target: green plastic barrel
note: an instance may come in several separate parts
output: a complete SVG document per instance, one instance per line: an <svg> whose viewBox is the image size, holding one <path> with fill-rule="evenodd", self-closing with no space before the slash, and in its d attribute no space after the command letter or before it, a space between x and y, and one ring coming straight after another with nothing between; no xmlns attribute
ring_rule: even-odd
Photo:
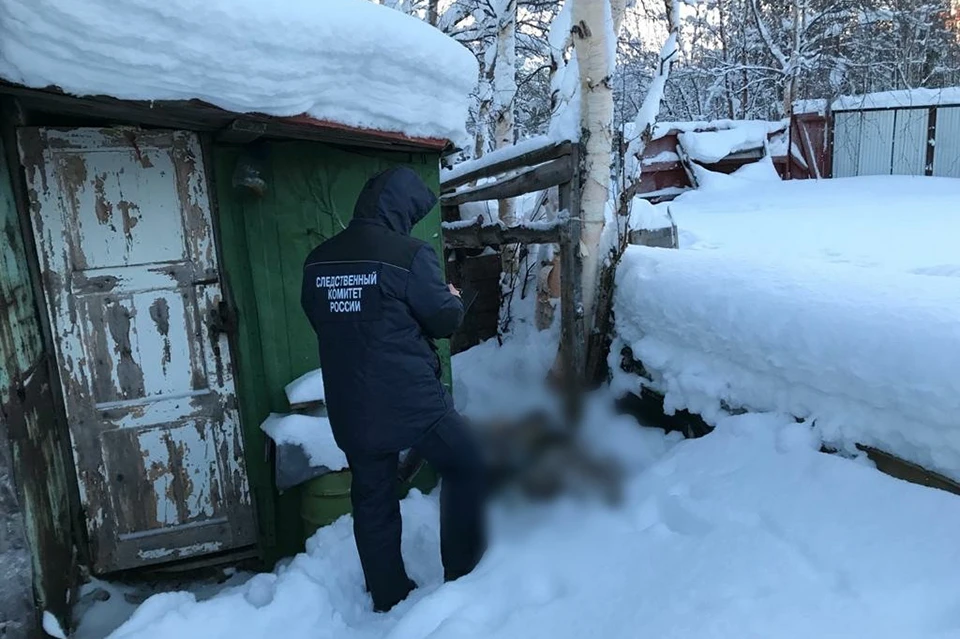
<svg viewBox="0 0 960 639"><path fill-rule="evenodd" d="M349 469L337 472L331 472L304 483L301 490L301 506L300 511L303 524L305 539L309 538L320 528L330 524L351 511L350 493L351 477Z"/></svg>
<svg viewBox="0 0 960 639"><path fill-rule="evenodd" d="M319 528L333 523L342 516L351 512L350 488L351 484L351 474L349 470L328 473L304 483L301 490L301 518L303 522L304 539L310 538ZM400 486L399 495L401 499L407 496L411 488L416 488L425 494L431 492L438 483L437 472L428 464L424 464L411 479Z"/></svg>

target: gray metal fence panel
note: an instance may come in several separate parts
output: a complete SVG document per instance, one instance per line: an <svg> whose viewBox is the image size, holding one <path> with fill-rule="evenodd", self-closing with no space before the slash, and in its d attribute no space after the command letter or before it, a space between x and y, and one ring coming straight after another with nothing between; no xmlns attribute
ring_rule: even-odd
<svg viewBox="0 0 960 639"><path fill-rule="evenodd" d="M933 169L933 176L960 178L960 106L956 107L938 107L937 112L936 130Z"/></svg>
<svg viewBox="0 0 960 639"><path fill-rule="evenodd" d="M833 177L850 177L858 174L858 163L860 142L861 120L861 112L838 112L834 117L833 146Z"/></svg>
<svg viewBox="0 0 960 639"><path fill-rule="evenodd" d="M895 123L893 137L892 173L899 175L916 175L921 176L925 174L928 130L929 108L920 109L900 109L895 111Z"/></svg>
<svg viewBox="0 0 960 639"><path fill-rule="evenodd" d="M863 112L860 133L860 139L857 171L857 175L890 175L892 168L893 143L895 118L895 111L891 110Z"/></svg>

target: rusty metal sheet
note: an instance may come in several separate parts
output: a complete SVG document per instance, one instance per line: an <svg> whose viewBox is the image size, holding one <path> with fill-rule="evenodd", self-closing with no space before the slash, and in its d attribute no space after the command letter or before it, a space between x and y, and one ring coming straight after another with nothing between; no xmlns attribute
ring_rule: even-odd
<svg viewBox="0 0 960 639"><path fill-rule="evenodd" d="M183 132L118 129L21 129L21 154L29 185L34 229L41 259L83 503L85 508L94 570L108 572L237 548L256 542L253 512L244 463L230 356L226 336L211 329L209 319L220 300L220 284L200 145L195 135Z"/></svg>

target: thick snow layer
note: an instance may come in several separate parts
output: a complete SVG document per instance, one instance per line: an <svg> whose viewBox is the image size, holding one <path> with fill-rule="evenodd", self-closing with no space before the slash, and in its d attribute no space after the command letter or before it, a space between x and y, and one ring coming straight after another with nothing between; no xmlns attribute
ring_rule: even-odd
<svg viewBox="0 0 960 639"><path fill-rule="evenodd" d="M308 543L307 552L276 569L201 603L189 592L162 594L148 600L110 639L159 639L177 636L242 639L281 635L287 639L551 639L656 637L662 639L807 638L946 639L960 634L960 617L955 586L960 558L955 532L960 524L960 500L948 494L890 479L860 460L851 461L818 453L810 429L775 415L752 415L722 420L716 432L703 439L679 442L595 413L596 434L637 459L624 506L616 511L566 502L539 509L495 509L491 549L475 572L459 581L443 585L438 546L438 503L414 491L402 504L404 554L411 577L421 586L389 614L374 614L364 588L349 516L321 530Z"/></svg>
<svg viewBox="0 0 960 639"><path fill-rule="evenodd" d="M681 249L722 250L760 257L775 263L799 258L879 269L945 276L960 275L960 252L956 246L960 233L960 217L957 213L960 200L960 179L904 176L876 176L818 180L781 181L759 163L746 166L731 177L711 172L713 189L705 185L657 207L669 208L679 228Z"/></svg>
<svg viewBox="0 0 960 639"><path fill-rule="evenodd" d="M844 96L836 99L832 104L832 109L836 111L883 108L914 107L925 107L943 105L960 105L960 87L949 87L938 89L917 88L913 89L882 92L852 96Z"/></svg>
<svg viewBox="0 0 960 639"><path fill-rule="evenodd" d="M630 247L618 269L615 308L618 334L651 373L656 387L665 394L667 409L687 408L714 422L724 414L723 407L782 413L813 421L824 441L852 450L856 443L872 445L960 480L960 333L960 279L914 275L805 261L774 263L723 250L707 252L662 250Z"/></svg>
<svg viewBox="0 0 960 639"><path fill-rule="evenodd" d="M510 160L520 156L555 144L556 140L548 136L538 136L522 140L513 145L507 146L487 153L479 158L460 163L452 168L441 172L441 183L454 180L474 171L483 169L497 163Z"/></svg>
<svg viewBox="0 0 960 639"><path fill-rule="evenodd" d="M301 447L306 454L312 466L324 466L332 471L338 471L347 467L346 457L336 444L329 420L324 416L317 414L292 414L284 415L272 413L261 425L261 429L277 444L293 444Z"/></svg>
<svg viewBox="0 0 960 639"><path fill-rule="evenodd" d="M684 150L693 160L708 164L714 163L733 153L758 148L763 148L767 140L768 128L761 123L761 126L741 126L713 131L697 131L681 132L678 136L679 141Z"/></svg>
<svg viewBox="0 0 960 639"><path fill-rule="evenodd" d="M292 405L321 401L325 401L325 394L322 373L321 369L316 369L305 374L290 383L285 387L285 391L288 401Z"/></svg>
<svg viewBox="0 0 960 639"><path fill-rule="evenodd" d="M231 568L224 568L220 573L185 582L181 581L147 581L128 583L110 583L94 578L80 587L79 597L73 608L74 628L69 639L103 639L125 623L137 609L138 605L153 595L186 587L201 602L224 591L241 585L252 577L252 573L237 571Z"/></svg>
<svg viewBox="0 0 960 639"><path fill-rule="evenodd" d="M286 116L304 114L344 125L459 141L464 135L470 99L477 80L477 61L466 48L420 20L365 0L289 0L283 3L254 0L166 0L3 0L0 4L0 78L38 88L54 85L74 95L108 95L123 99L184 100L196 98L231 111Z"/></svg>
<svg viewBox="0 0 960 639"><path fill-rule="evenodd" d="M674 223L668 209L664 207L655 206L641 196L636 196L631 204L628 226L629 230L653 230L665 228L670 228Z"/></svg>
<svg viewBox="0 0 960 639"><path fill-rule="evenodd" d="M790 123L786 120L777 121L757 120L736 120L722 119L711 121L664 121L656 123L653 133L653 138L658 139L672 132L688 132L743 129L770 134L777 132L785 128ZM630 138L634 137L632 122L625 127L624 135Z"/></svg>

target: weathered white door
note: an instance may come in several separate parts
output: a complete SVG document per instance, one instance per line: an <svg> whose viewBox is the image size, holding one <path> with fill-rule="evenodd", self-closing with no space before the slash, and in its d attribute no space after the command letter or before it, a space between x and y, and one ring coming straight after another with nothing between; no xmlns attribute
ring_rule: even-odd
<svg viewBox="0 0 960 639"><path fill-rule="evenodd" d="M20 149L31 198L33 227L40 258L87 524L94 571L106 572L222 551L255 543L255 526L245 467L227 339L212 320L222 297L200 146L195 135L186 132L113 129L24 129L20 130Z"/></svg>

